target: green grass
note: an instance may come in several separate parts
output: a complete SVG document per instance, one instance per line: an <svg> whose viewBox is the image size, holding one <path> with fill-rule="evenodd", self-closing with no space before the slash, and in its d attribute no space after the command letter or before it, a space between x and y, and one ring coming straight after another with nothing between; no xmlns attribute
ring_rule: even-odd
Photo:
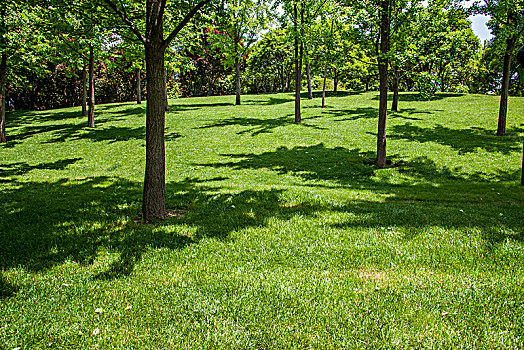
<svg viewBox="0 0 524 350"><path fill-rule="evenodd" d="M303 124L294 124L292 94L243 96L243 106L233 106L234 96L172 100L166 118L167 179L166 194L172 217L153 225L140 225L141 192L145 158L145 105L119 104L97 106L97 128L89 129L78 108L40 112L15 112L7 115L8 143L0 148L0 349L87 349L96 348L251 349L430 348L509 349L524 348L524 189L519 186L524 128L524 98L510 98L507 137L495 137L498 103L497 96L442 94L427 102L414 94L401 94L400 111L388 116L388 153L391 166L379 171L373 166L378 100L377 93L340 93L327 99L327 109L319 108L319 98L303 102Z"/></svg>

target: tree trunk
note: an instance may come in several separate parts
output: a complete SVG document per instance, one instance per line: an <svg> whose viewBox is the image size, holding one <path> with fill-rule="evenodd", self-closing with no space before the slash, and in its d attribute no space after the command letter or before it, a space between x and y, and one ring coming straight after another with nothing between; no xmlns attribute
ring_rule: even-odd
<svg viewBox="0 0 524 350"><path fill-rule="evenodd" d="M508 100L510 80L511 60L511 56L515 46L516 38L510 38L506 40L506 49L504 57L503 76L500 102L498 123L497 134L499 136L504 136L506 133L506 123Z"/></svg>
<svg viewBox="0 0 524 350"><path fill-rule="evenodd" d="M208 96L212 96L213 94L213 85L212 80L209 74L205 75L207 76L208 86Z"/></svg>
<svg viewBox="0 0 524 350"><path fill-rule="evenodd" d="M394 69L394 74L395 78L394 83L394 92L393 97L392 106L391 110L397 112L398 110L399 90L399 85L400 79L398 69L396 66Z"/></svg>
<svg viewBox="0 0 524 350"><path fill-rule="evenodd" d="M86 67L84 63L82 71L82 103L81 101L82 109L82 116L87 116L87 76Z"/></svg>
<svg viewBox="0 0 524 350"><path fill-rule="evenodd" d="M325 108L325 104L326 90L326 84L327 76L328 64L326 61L326 64L324 72L323 83L322 100L322 108Z"/></svg>
<svg viewBox="0 0 524 350"><path fill-rule="evenodd" d="M94 78L94 50L92 45L90 45L89 62L89 78L88 111L88 127L95 127L95 117L94 113L95 105L95 101Z"/></svg>
<svg viewBox="0 0 524 350"><path fill-rule="evenodd" d="M311 78L309 61L307 57L305 58L306 62L306 71L307 77L308 95L308 99L313 99L312 89Z"/></svg>
<svg viewBox="0 0 524 350"><path fill-rule="evenodd" d="M440 62L439 69L440 84L440 88L441 92L443 92L445 91L444 80L444 67L442 63L443 62Z"/></svg>
<svg viewBox="0 0 524 350"><path fill-rule="evenodd" d="M379 68L380 88L379 111L378 129L377 138L377 157L376 166L383 169L386 165L386 131L387 109L388 77L388 61L387 54L389 50L389 39L390 17L390 0L381 0L381 22L380 35L381 39L380 44Z"/></svg>
<svg viewBox="0 0 524 350"><path fill-rule="evenodd" d="M524 140L523 143L523 152L522 163L521 180L521 186L524 186Z"/></svg>
<svg viewBox="0 0 524 350"><path fill-rule="evenodd" d="M161 37L157 34L157 40L147 44L145 48L147 84L146 85L147 93L146 116L146 164L143 197L142 213L144 222L151 222L151 220L164 218L166 214L165 195L165 151L164 136L165 114L165 86L164 79L165 75L164 64L164 52L161 45Z"/></svg>
<svg viewBox="0 0 524 350"><path fill-rule="evenodd" d="M334 71L334 88L333 90L335 94L337 92L338 84L338 72L335 68Z"/></svg>
<svg viewBox="0 0 524 350"><path fill-rule="evenodd" d="M298 36L299 36L297 23L298 21L297 6L296 2L294 6L295 24L295 39L294 43L295 57L295 123L300 123L301 121L300 95L301 89L301 66L300 62L302 51L299 57L299 42ZM300 47L300 52L302 50Z"/></svg>
<svg viewBox="0 0 524 350"><path fill-rule="evenodd" d="M141 90L141 70L139 67L136 72L137 80L137 104L141 104L142 103Z"/></svg>
<svg viewBox="0 0 524 350"><path fill-rule="evenodd" d="M165 111L169 111L168 93L167 88L167 68L165 68L164 71L164 75L163 79L164 85L164 89Z"/></svg>
<svg viewBox="0 0 524 350"><path fill-rule="evenodd" d="M240 64L238 56L235 58L236 78L236 105L241 105L241 81L240 68Z"/></svg>
<svg viewBox="0 0 524 350"><path fill-rule="evenodd" d="M0 143L5 143L6 141L5 115L6 105L6 87L7 61L7 57L6 53L2 53L1 57L0 66Z"/></svg>

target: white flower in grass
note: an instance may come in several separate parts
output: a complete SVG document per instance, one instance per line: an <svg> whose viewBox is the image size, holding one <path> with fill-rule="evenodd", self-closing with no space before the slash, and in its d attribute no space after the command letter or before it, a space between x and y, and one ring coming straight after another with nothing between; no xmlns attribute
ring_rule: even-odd
<svg viewBox="0 0 524 350"><path fill-rule="evenodd" d="M95 336L99 334L100 332L99 328L97 328L93 330L92 334L95 335Z"/></svg>

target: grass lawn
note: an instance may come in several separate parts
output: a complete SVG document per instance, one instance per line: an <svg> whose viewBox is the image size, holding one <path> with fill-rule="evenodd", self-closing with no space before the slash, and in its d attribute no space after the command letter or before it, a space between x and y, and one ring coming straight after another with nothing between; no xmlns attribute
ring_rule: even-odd
<svg viewBox="0 0 524 350"><path fill-rule="evenodd" d="M244 95L242 106L233 106L234 96L172 100L166 118L167 185L166 196L171 218L153 225L140 225L141 194L145 157L145 103L97 105L96 128L90 129L79 108L36 112L14 112L7 115L8 143L0 148L0 349L233 349L385 349L430 348L509 349L524 348L524 188L519 186L524 130L524 98L510 98L506 137L495 137L499 99L495 96L441 94L427 102L408 92L400 96L399 112L388 115L388 168L379 171L372 165L375 154L378 107L378 93L344 93L328 97L327 108L321 110L319 97L303 101L303 124L294 124L292 94Z"/></svg>

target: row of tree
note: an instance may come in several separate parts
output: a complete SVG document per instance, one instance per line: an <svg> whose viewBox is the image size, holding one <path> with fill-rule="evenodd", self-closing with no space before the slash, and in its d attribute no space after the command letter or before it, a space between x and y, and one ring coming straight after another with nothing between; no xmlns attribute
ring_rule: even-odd
<svg viewBox="0 0 524 350"><path fill-rule="evenodd" d="M54 100L47 94L52 93L65 104L81 103L90 128L95 126L95 100L106 102L117 99L128 99L134 94L140 104L144 69L147 101L146 136L146 166L144 186L143 213L145 221L165 216L165 167L164 122L169 86L181 94L196 95L236 92L235 104L241 104L241 92L295 91L295 122L301 122L300 97L304 84L311 99L313 87L323 90L322 107L325 103L325 91L329 81L335 91L339 87L367 90L378 87L380 92L377 143L377 167L386 166L387 91L393 90L393 110L398 109L398 90L417 91L428 97L437 91L501 92L498 135L504 135L508 96L515 65L511 61L524 31L524 0L492 0L468 8L452 0L432 0L427 3L417 0L227 0L182 1L146 0L145 4L132 0L27 0L15 2L0 0L0 141L5 142L6 87L9 87L10 101L22 106L37 107L43 101ZM484 13L493 17L489 24L495 38L482 46L472 32L467 17L473 13Z"/></svg>

